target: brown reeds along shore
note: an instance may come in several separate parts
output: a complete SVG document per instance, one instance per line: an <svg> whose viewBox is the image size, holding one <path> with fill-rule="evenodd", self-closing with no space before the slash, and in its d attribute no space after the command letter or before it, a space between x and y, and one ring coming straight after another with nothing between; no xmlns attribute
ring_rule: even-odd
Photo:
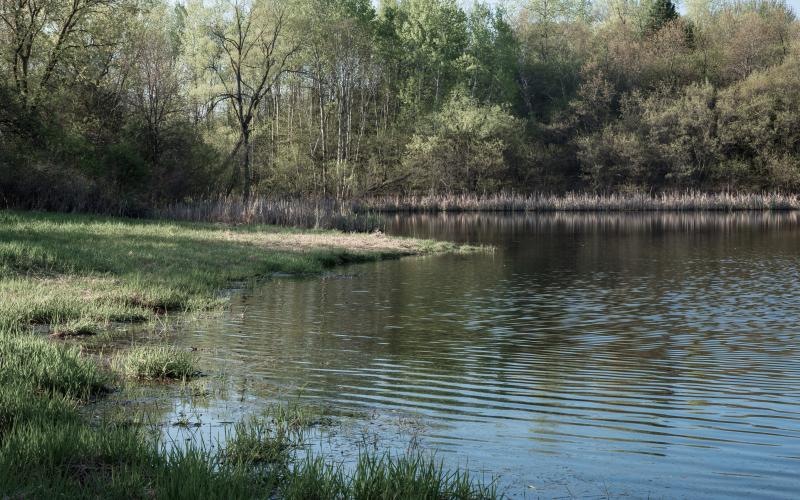
<svg viewBox="0 0 800 500"><path fill-rule="evenodd" d="M682 211L800 210L800 197L795 194L773 193L716 193L686 192L655 194L640 193L599 195L586 193L550 194L516 194L474 195L390 196L342 201L332 199L296 198L274 199L262 196L245 199L232 196L203 200L174 203L154 210L151 215L156 218L201 222L219 222L233 224L266 224L308 228L336 229L352 232L369 232L384 228L381 213L416 212L563 212Z"/></svg>
<svg viewBox="0 0 800 500"><path fill-rule="evenodd" d="M382 222L380 218L368 213L360 213L353 210L350 204L342 203L332 199L295 198L285 199L272 199L265 197L251 197L247 199L234 196L226 196L212 199L174 203L155 210L151 214L154 218L198 222L216 222L230 224L261 224L303 228L336 229L349 232L369 232L382 229Z"/></svg>
<svg viewBox="0 0 800 500"><path fill-rule="evenodd" d="M658 194L643 193L611 194L569 193L561 195L541 193L525 194L505 193L490 195L465 194L459 195L412 196L390 196L358 201L352 203L355 212L397 212L486 211L509 212L562 211L728 211L751 210L800 210L800 198L797 194L771 193L736 193L732 192L708 193L690 191Z"/></svg>

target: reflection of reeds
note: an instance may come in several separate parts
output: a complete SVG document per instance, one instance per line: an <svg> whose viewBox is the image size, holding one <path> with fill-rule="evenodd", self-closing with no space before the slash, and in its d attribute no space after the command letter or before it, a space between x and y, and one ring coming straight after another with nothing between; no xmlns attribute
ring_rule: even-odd
<svg viewBox="0 0 800 500"><path fill-rule="evenodd" d="M355 213L348 204L329 199L269 199L262 197L253 197L246 200L239 197L229 196L200 201L175 203L153 211L152 216L166 219L201 222L219 222L237 224L269 224L305 228L337 229L345 231L369 232L382 228L382 220L378 217L365 213Z"/></svg>
<svg viewBox="0 0 800 500"><path fill-rule="evenodd" d="M391 196L353 203L354 211L403 212L480 211L515 212L524 211L692 211L777 210L800 210L800 196L776 193L717 193L687 192L654 194L640 193L603 195L584 193L569 193L565 195L539 194L524 195L508 193L489 195Z"/></svg>

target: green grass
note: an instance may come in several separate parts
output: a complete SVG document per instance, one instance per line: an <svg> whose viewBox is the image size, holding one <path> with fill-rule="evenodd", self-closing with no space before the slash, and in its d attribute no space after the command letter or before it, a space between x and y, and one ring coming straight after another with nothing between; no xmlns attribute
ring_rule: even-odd
<svg viewBox="0 0 800 500"><path fill-rule="evenodd" d="M103 331L94 321L84 318L70 320L65 323L58 323L53 325L51 335L58 338L85 336L94 336L99 334Z"/></svg>
<svg viewBox="0 0 800 500"><path fill-rule="evenodd" d="M299 462L293 452L302 446L303 428L323 422L321 412L290 404L270 411L264 418L239 423L225 450L214 447L166 448L154 441L145 424L133 422L88 422L79 408L110 391L118 379L79 343L64 343L53 338L87 336L101 342L110 338L113 322L163 323L175 312L216 310L225 302L218 292L227 285L273 273L315 273L338 263L456 250L453 245L366 235L354 237L322 232L305 233L270 227L231 227L202 224L168 223L85 216L0 212L0 493L11 498L399 498L396 492L428 498L482 498L486 489L463 473L446 473L432 462L409 457L362 457L355 471L346 473L318 457ZM116 353L110 366L133 379L186 379L197 373L197 360L191 353L166 346L143 346ZM40 329L54 333L49 339Z"/></svg>
<svg viewBox="0 0 800 500"><path fill-rule="evenodd" d="M323 458L295 454L304 444L302 425L313 421L307 416L318 413L313 410L287 409L268 411L273 417L255 418L237 424L225 448L200 445L188 448L166 447L149 437L147 425L110 420L90 423L78 412L78 406L102 385L90 372L77 376L74 371L54 371L64 378L54 383L52 377L28 376L31 372L3 371L3 382L0 386L0 491L9 498L221 498L352 499L393 498L496 498L493 488L460 471L449 472L430 458L419 455L397 456L362 454L353 470L347 470ZM64 350L67 364L89 367L88 360L75 350ZM27 353L40 349L49 353L54 345L43 341L32 344ZM84 387L76 389L76 381L82 381ZM10 353L4 350L2 359L7 359Z"/></svg>
<svg viewBox="0 0 800 500"><path fill-rule="evenodd" d="M272 490L249 469L239 465L228 465L219 461L216 454L202 448L164 452L148 439L142 428L134 426L118 426L113 424L89 425L73 413L48 419L41 417L17 424L0 440L0 491L12 498L251 498L265 497L264 492Z"/></svg>
<svg viewBox="0 0 800 500"><path fill-rule="evenodd" d="M290 452L300 445L302 432L300 429L293 429L288 426L262 419L253 417L254 418L236 423L226 442L224 456L227 461L235 463L281 466L285 465L290 459Z"/></svg>
<svg viewBox="0 0 800 500"><path fill-rule="evenodd" d="M79 352L79 348L58 345L45 339L23 334L17 334L0 329L0 388L12 387L23 383L38 392L48 395L54 395L83 400L89 399L106 392L110 378L96 363Z"/></svg>
<svg viewBox="0 0 800 500"><path fill-rule="evenodd" d="M80 215L47 214L0 211L0 325L15 328L43 325L67 331L79 321L84 332L96 333L115 322L141 322L168 314L215 309L225 302L218 292L230 284L276 273L318 273L329 267L345 263L391 258L412 253L427 253L456 250L454 246L446 243L394 238L377 239L370 235L345 235L332 231L303 232L270 226L238 226L150 221ZM327 239L357 246L352 248L327 245Z"/></svg>
<svg viewBox="0 0 800 500"><path fill-rule="evenodd" d="M447 470L442 463L429 456L419 453L396 456L389 454L362 453L358 457L354 470L348 470L321 457L310 456L297 463L281 487L282 497L289 499L386 499L427 499L431 500L446 499L492 499L500 497L494 483L479 482L467 472L460 470Z"/></svg>
<svg viewBox="0 0 800 500"><path fill-rule="evenodd" d="M160 345L156 346L139 346L124 351L117 354L113 361L113 365L119 372L128 377L143 380L187 380L198 374L198 358L190 352L167 345Z"/></svg>
<svg viewBox="0 0 800 500"><path fill-rule="evenodd" d="M235 424L232 431L227 434L224 455L226 460L243 463L280 465L290 461L292 451L303 447L305 431L314 426L326 426L332 424L332 419L329 411L321 407L300 403L297 399L284 404L270 404L260 417L255 416Z"/></svg>
<svg viewBox="0 0 800 500"><path fill-rule="evenodd" d="M163 498L168 499L227 498L338 499L481 499L499 497L492 483L482 483L463 470L448 471L431 457L415 454L399 456L362 453L353 469L347 469L320 456L309 455L297 460L281 446L289 446L272 438L260 439L258 448L247 446L247 455L233 460L230 452L200 446L166 451L149 441L141 427L116 425L109 423L90 426L66 407L17 423L0 438L0 490L10 498ZM262 454L264 446L273 447L266 456Z"/></svg>

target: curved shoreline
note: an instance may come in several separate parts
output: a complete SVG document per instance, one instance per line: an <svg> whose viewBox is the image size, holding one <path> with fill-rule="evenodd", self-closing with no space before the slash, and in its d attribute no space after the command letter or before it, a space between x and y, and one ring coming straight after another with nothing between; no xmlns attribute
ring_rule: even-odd
<svg viewBox="0 0 800 500"><path fill-rule="evenodd" d="M291 419L242 421L232 450L221 450L211 447L166 451L149 436L145 424L130 421L131 415L112 421L92 422L80 413L80 408L102 397L128 377L134 385L144 380L185 380L197 374L194 354L157 344L113 353L111 323L163 322L193 311L221 310L227 299L218 293L228 284L278 273L311 274L345 263L470 250L448 243L366 234L308 231L262 226L239 227L85 216L0 211L0 476L0 491L13 496L130 497L203 498L305 498L306 493L322 497L334 489L348 496L367 480L388 493L399 484L412 496L419 494L470 498L495 498L494 486L472 479L466 471L447 471L429 457L365 455L351 475L318 457L295 463ZM52 332L57 340L38 334L44 328Z"/></svg>

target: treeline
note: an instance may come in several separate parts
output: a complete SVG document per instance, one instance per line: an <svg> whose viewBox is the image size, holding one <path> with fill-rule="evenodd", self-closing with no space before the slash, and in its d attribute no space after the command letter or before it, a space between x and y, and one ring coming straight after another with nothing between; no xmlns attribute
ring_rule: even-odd
<svg viewBox="0 0 800 500"><path fill-rule="evenodd" d="M0 204L58 209L131 211L172 201L225 195L316 196L345 199L395 194L592 191L609 192L684 190L797 190L800 185L800 30L792 10L781 0L691 0L682 16L670 0L528 0L508 5L460 4L453 0L386 0L376 7L368 0L189 0L177 4L163 0L0 0Z"/></svg>

